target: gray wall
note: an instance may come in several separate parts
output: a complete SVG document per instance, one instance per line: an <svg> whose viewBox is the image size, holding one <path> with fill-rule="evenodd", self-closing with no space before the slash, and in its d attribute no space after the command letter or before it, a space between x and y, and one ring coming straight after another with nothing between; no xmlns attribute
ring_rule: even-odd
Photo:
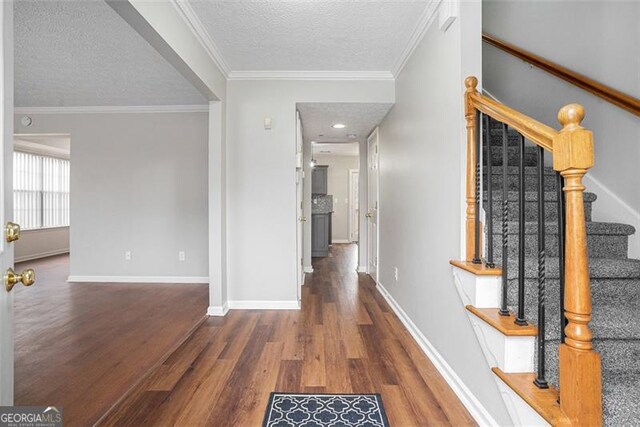
<svg viewBox="0 0 640 427"><path fill-rule="evenodd" d="M15 262L30 260L69 252L69 227L58 227L51 228L21 231L20 239L15 242Z"/></svg>
<svg viewBox="0 0 640 427"><path fill-rule="evenodd" d="M332 218L332 237L333 241L340 241L349 240L349 205L348 201L349 197L349 169L359 170L359 156L314 155L319 165L328 165L328 194L333 195L333 208L334 212Z"/></svg>
<svg viewBox="0 0 640 427"><path fill-rule="evenodd" d="M425 336L500 425L510 425L511 422L488 365L478 343L462 302L456 290L449 260L460 259L463 222L463 187L465 132L463 104L464 78L471 74L480 75L480 4L462 1L460 15L445 33L438 28L437 20L430 28L396 81L396 104L380 126L379 280ZM399 281L394 279L394 267L399 268Z"/></svg>
<svg viewBox="0 0 640 427"><path fill-rule="evenodd" d="M227 89L227 221L229 301L297 301L296 268L296 195L295 191L296 131L296 102L394 102L393 81L229 81ZM310 220L305 223L305 253L310 253ZM264 130L264 117L272 117L273 126L271 130ZM305 161L305 191L311 176ZM310 192L306 203L305 217L310 218Z"/></svg>
<svg viewBox="0 0 640 427"><path fill-rule="evenodd" d="M524 1L484 1L483 26L484 31L635 97L640 97L640 2L602 1L564 1L544 2L528 0ZM640 155L640 119L618 108L488 45L484 45L483 54L484 88L499 100L555 128L559 128L556 118L557 112L563 105L573 102L581 103L587 111L583 125L594 132L595 166L587 175L596 179L585 181L588 190L595 191L600 199L594 204L594 219L600 220L628 222L640 229L640 192L637 187L640 177L640 170L637 166ZM640 235L636 234L631 243L632 254L640 257Z"/></svg>
<svg viewBox="0 0 640 427"><path fill-rule="evenodd" d="M207 113L165 113L113 114L32 114L33 125L27 129L20 125L20 115L15 115L15 133L66 133L71 135L71 228L70 243L71 255L70 276L131 276L208 277L207 166L208 120ZM179 262L177 253L182 250L186 252L186 261ZM132 261L125 261L125 251L132 251Z"/></svg>

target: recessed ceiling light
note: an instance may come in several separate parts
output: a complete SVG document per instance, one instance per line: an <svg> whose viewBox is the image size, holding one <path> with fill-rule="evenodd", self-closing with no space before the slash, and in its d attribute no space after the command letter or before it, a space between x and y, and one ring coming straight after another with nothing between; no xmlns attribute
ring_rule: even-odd
<svg viewBox="0 0 640 427"><path fill-rule="evenodd" d="M337 123L332 125L332 128L337 129L342 129L346 127L347 126L341 123Z"/></svg>
<svg viewBox="0 0 640 427"><path fill-rule="evenodd" d="M315 141L311 141L312 144L315 144L317 142Z"/></svg>

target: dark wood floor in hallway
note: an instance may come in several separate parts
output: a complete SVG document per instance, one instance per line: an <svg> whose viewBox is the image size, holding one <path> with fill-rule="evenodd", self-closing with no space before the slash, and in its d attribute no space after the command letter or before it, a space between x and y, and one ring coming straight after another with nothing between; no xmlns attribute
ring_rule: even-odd
<svg viewBox="0 0 640 427"><path fill-rule="evenodd" d="M271 391L339 393L381 393L391 426L454 425L474 425L474 421L386 303L368 276L356 273L356 247L352 245L333 245L329 257L314 260L314 273L307 276L302 298L302 311L266 311L232 310L223 318L208 318L190 338L131 392L100 424L140 426L163 425L260 426Z"/></svg>
<svg viewBox="0 0 640 427"><path fill-rule="evenodd" d="M100 284L67 282L69 259L67 255L16 264L16 272L29 267L36 269L37 282L29 288L19 285L14 288L15 338L15 405L62 406L65 426L88 426L93 424L147 372L201 321L208 305L208 286L204 284Z"/></svg>

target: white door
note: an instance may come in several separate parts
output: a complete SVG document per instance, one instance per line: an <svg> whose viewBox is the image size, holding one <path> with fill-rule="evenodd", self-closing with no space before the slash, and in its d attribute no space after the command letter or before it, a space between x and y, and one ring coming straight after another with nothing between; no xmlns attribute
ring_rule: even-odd
<svg viewBox="0 0 640 427"><path fill-rule="evenodd" d="M356 168L349 170L349 240L352 242L358 242L359 238L359 172Z"/></svg>
<svg viewBox="0 0 640 427"><path fill-rule="evenodd" d="M367 272L377 283L378 270L378 180L379 176L378 161L378 129L376 128L373 133L369 136L368 141L368 210L366 216L368 223L368 252L368 263Z"/></svg>
<svg viewBox="0 0 640 427"><path fill-rule="evenodd" d="M0 7L1 36L0 51L2 61L0 67L1 120L0 125L2 137L0 155L0 188L2 192L0 196L0 217L3 231L0 241L0 266L3 277L6 271L13 266L13 244L6 241L4 233L4 225L12 219L12 200L13 196L12 189L13 124L13 2L1 2ZM13 405L14 363L13 332L13 294L6 291L4 284L0 288L0 406Z"/></svg>
<svg viewBox="0 0 640 427"><path fill-rule="evenodd" d="M296 200L296 212L297 226L296 230L297 238L296 265L296 276L298 292L298 300L301 300L301 287L304 281L303 262L303 243L304 223L306 220L304 216L303 208L304 173L302 160L303 156L303 146L301 122L298 111L296 114Z"/></svg>

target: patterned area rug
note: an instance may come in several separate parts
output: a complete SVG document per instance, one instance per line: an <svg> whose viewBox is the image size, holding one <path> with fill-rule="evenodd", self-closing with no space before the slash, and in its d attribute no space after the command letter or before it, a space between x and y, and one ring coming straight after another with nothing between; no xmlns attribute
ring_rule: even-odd
<svg viewBox="0 0 640 427"><path fill-rule="evenodd" d="M380 394L306 394L284 393L271 393L262 427L389 427Z"/></svg>

